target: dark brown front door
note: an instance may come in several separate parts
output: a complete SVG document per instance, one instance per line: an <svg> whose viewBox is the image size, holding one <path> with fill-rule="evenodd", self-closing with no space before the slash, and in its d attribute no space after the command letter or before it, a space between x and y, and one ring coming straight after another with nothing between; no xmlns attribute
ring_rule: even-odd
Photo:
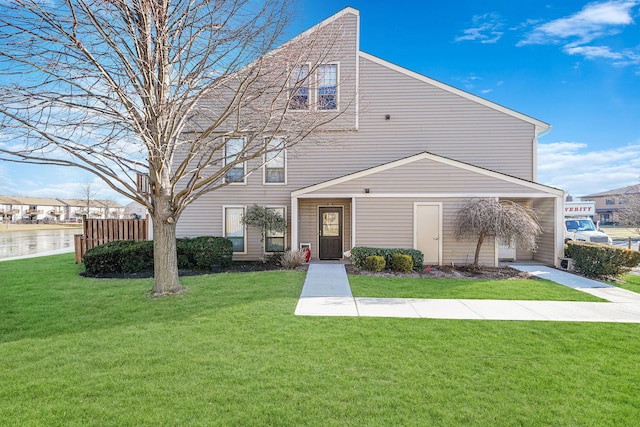
<svg viewBox="0 0 640 427"><path fill-rule="evenodd" d="M342 207L321 207L319 210L319 237L319 259L341 259L343 250L342 247L342 215L343 211Z"/></svg>

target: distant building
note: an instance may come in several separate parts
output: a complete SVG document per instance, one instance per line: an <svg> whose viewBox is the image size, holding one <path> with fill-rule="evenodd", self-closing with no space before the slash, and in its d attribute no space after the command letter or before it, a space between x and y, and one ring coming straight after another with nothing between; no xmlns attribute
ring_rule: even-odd
<svg viewBox="0 0 640 427"><path fill-rule="evenodd" d="M0 196L0 220L12 222L80 222L84 214L91 218L125 218L125 207L111 200L90 200L88 207L86 200L76 199L62 199L14 196Z"/></svg>
<svg viewBox="0 0 640 427"><path fill-rule="evenodd" d="M139 219L143 219L147 216L147 211L145 207L139 203L135 202L131 202L125 206L125 217L128 219L132 218Z"/></svg>
<svg viewBox="0 0 640 427"><path fill-rule="evenodd" d="M594 219L602 224L616 224L619 220L619 212L623 209L625 204L630 196L636 196L640 194L640 184L625 187L587 195L580 198L584 201L594 201L596 204L596 214Z"/></svg>

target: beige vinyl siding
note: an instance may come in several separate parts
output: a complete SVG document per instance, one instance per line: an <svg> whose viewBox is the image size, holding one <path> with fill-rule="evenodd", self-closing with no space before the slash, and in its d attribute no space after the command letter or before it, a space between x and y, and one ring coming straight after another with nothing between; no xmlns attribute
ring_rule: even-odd
<svg viewBox="0 0 640 427"><path fill-rule="evenodd" d="M360 91L362 95L360 120L361 128L380 139L388 140L385 146L376 145L376 149L401 154L411 150L418 143L422 150L529 180L533 179L533 142L536 136L534 125L517 119L506 114L400 73L361 57L360 67L361 77ZM390 116L390 120L385 120L386 115Z"/></svg>
<svg viewBox="0 0 640 427"><path fill-rule="evenodd" d="M360 77L360 126L358 132L344 133L327 133L308 140L292 151L290 166L291 176L296 176L300 181L300 187L310 185L426 151L531 181L534 175L533 144L536 126L503 113L361 58ZM385 114L390 114L390 120L385 120Z"/></svg>
<svg viewBox="0 0 640 427"><path fill-rule="evenodd" d="M177 224L177 237L193 237L207 235L222 236L224 231L222 219L223 213L223 206L244 206L248 207L257 204L261 206L280 207L285 207L288 227L285 237L285 246L289 248L291 231L290 224L290 206L291 200L289 192L274 190L274 186L262 186L262 174L256 172L248 176L248 185L229 185L213 192L195 201L184 211ZM260 231L254 228L248 227L246 231L247 239L247 249L246 254L234 255L234 259L258 259L261 255ZM254 182L260 180L260 185Z"/></svg>
<svg viewBox="0 0 640 427"><path fill-rule="evenodd" d="M556 260L555 251L555 244L556 236L554 232L555 226L555 203L553 199L544 199L540 200L534 200L533 206L537 213L541 225L543 229L543 234L537 239L538 247L534 255L534 260L540 262L551 265L555 265ZM556 230L556 232L562 232L562 230Z"/></svg>
<svg viewBox="0 0 640 427"><path fill-rule="evenodd" d="M469 239L459 241L454 238L455 230L454 221L460 207L465 203L467 199L399 198L370 198L356 199L356 226L355 230L356 240L355 245L388 248L414 248L414 238L413 219L415 202L430 203L442 203L443 208L442 251L442 257L441 264L446 265L463 265L472 262L475 253L476 241ZM495 262L496 245L490 240L484 243L481 251L480 264L493 266Z"/></svg>
<svg viewBox="0 0 640 427"><path fill-rule="evenodd" d="M480 193L506 193L533 192L533 190L526 188L521 185L445 164L426 159L422 159L414 162L396 167L332 186L319 192L327 191L333 194L362 194L365 188L369 189L371 195L386 193L398 194L435 192L444 193L459 192L467 194Z"/></svg>

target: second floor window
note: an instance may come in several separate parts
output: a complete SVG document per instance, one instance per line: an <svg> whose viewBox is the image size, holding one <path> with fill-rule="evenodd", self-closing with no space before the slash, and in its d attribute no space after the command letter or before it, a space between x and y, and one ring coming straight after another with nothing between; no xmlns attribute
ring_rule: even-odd
<svg viewBox="0 0 640 427"><path fill-rule="evenodd" d="M310 93L309 86L309 65L297 65L292 68L290 79L291 96L290 103L290 109L295 110L309 110L309 97Z"/></svg>
<svg viewBox="0 0 640 427"><path fill-rule="evenodd" d="M615 204L615 200L613 199L606 199L605 202L606 205L613 205Z"/></svg>
<svg viewBox="0 0 640 427"><path fill-rule="evenodd" d="M336 110L338 106L337 97L337 77L338 69L337 64L325 64L319 66L317 71L318 79L317 96L318 110Z"/></svg>
<svg viewBox="0 0 640 427"><path fill-rule="evenodd" d="M225 144L225 165L228 165L235 161L241 153L244 146L244 138L229 138ZM227 171L225 178L227 182L243 183L245 173L244 162L233 165L231 169Z"/></svg>
<svg viewBox="0 0 640 427"><path fill-rule="evenodd" d="M264 183L286 183L286 153L284 149L284 140L274 138L267 142L267 150L265 154L264 179Z"/></svg>

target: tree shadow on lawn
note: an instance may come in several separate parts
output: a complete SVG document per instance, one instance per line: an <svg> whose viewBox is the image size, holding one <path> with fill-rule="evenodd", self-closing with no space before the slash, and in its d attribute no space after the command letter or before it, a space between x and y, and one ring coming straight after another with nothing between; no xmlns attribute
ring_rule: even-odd
<svg viewBox="0 0 640 427"><path fill-rule="evenodd" d="M152 279L100 279L83 277L79 275L83 267L74 263L72 253L48 257L20 260L3 263L3 281L0 296L0 310L3 320L0 325L0 342L8 342L28 338L38 338L147 323L178 322L192 317L215 316L217 312L233 307L266 303L283 306L283 311L292 316L304 281L304 272L292 271L278 271L258 273L238 273L202 274L180 278L188 291L178 296L155 298L151 297Z"/></svg>

